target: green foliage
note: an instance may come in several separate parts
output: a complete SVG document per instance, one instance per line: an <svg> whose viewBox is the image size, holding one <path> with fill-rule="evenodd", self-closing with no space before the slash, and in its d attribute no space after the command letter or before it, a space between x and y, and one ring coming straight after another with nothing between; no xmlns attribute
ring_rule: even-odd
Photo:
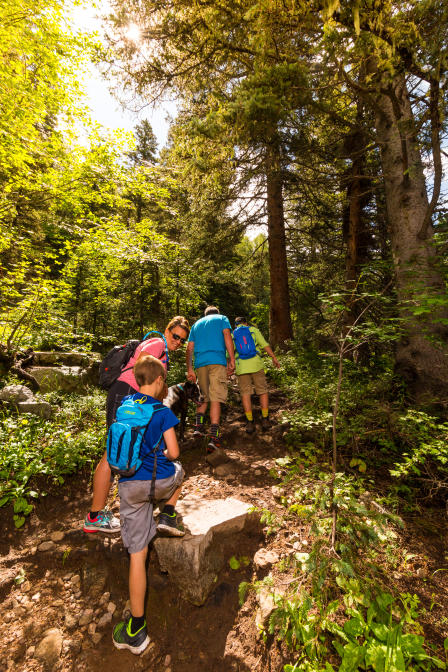
<svg viewBox="0 0 448 672"><path fill-rule="evenodd" d="M287 665L284 670L309 670L336 669L343 672L367 669L372 669L376 672L407 670L424 670L447 669L443 661L427 653L423 636L414 632L419 632L417 598L404 593L396 601L388 592L380 592L372 599L362 596L363 600L349 589L344 596L344 606L341 610L339 600L334 600L323 611L309 595L298 595L290 599L277 598L278 607L270 620L269 631L285 641L291 649L296 649L301 652L299 660L294 667ZM331 642L342 662L335 668L324 662L328 652L328 636L334 637ZM332 618L339 610L338 621ZM346 619L341 627L340 618Z"/></svg>
<svg viewBox="0 0 448 672"><path fill-rule="evenodd" d="M420 670L445 669L445 665L428 646L422 634L418 597L396 590L390 580L391 571L405 570L412 556L398 545L397 529L402 525L400 517L385 510L379 502L403 506L403 496L416 505L412 495L433 494L446 484L446 422L424 411L404 408L401 382L394 377L390 360L383 355L363 366L346 360L342 383L338 435L339 468L334 477L329 459L331 420L329 413L336 393L337 367L334 357L297 348L282 357L282 371L272 371L273 378L286 389L296 405L283 415L289 430L287 435L288 455L277 459L271 475L282 479L280 501L284 508L283 527L306 529L311 541L290 554L283 567L296 575L283 595L273 595L276 607L270 619L267 632L283 640L294 653L294 663L284 666L287 671L355 670L370 669L380 672L409 669ZM375 494L378 465L385 466L399 482L391 482L389 494L382 478L381 493ZM336 527L335 544L331 542L334 523ZM412 485L418 485L419 490L411 491ZM398 486L401 499L396 498Z"/></svg>
<svg viewBox="0 0 448 672"><path fill-rule="evenodd" d="M25 582L26 578L26 573L23 567L21 567L18 573L14 579L14 583L18 586Z"/></svg>
<svg viewBox="0 0 448 672"><path fill-rule="evenodd" d="M232 556L229 561L229 565L232 570L237 570L250 564L250 559L246 556L242 556L238 558L236 556Z"/></svg>
<svg viewBox="0 0 448 672"><path fill-rule="evenodd" d="M277 532L280 528L282 524L281 519L270 511L270 510L265 508L260 510L255 508L254 507L254 511L258 511L260 514L260 522L266 525L267 529L266 533L268 536Z"/></svg>
<svg viewBox="0 0 448 672"><path fill-rule="evenodd" d="M404 390L402 382L394 375L392 359L384 355L370 359L366 366L345 359L345 374L342 383L337 439L342 464L361 475L373 473L378 464L384 465L396 480L404 495L408 488L415 488L415 496L436 497L446 491L448 482L447 425L443 418L419 409L405 408L404 403ZM286 440L289 447L300 454L299 463L302 469L323 460L321 450L329 446L332 421L331 409L336 392L337 370L335 358L330 354L299 349L282 357L282 370L271 370L271 378L286 389L294 403L294 409L283 413L283 421L289 428Z"/></svg>
<svg viewBox="0 0 448 672"><path fill-rule="evenodd" d="M72 474L86 466L93 468L104 447L104 394L97 392L82 398L76 396L48 395L48 400L56 402L61 406L53 421L39 419L31 414L13 415L3 412L0 421L0 439L2 446L0 465L0 507L13 503L15 527L21 527L33 508L33 500L46 494L47 489L54 485L63 485L66 476Z"/></svg>
<svg viewBox="0 0 448 672"><path fill-rule="evenodd" d="M405 479L409 484L414 484L430 496L444 494L448 488L448 423L442 421L438 418L422 411L410 409L398 416L392 439L396 443L401 443L400 455L390 473L401 482Z"/></svg>
<svg viewBox="0 0 448 672"><path fill-rule="evenodd" d="M445 669L444 663L427 651L418 620L418 597L406 594L391 595L387 590L389 569L397 553L393 526L400 523L399 519L381 512L371 506L362 479L337 473L332 500L330 487L331 475L328 465L323 464L321 455L317 464L309 463L305 473L300 467L303 454L293 454L289 457L276 460L287 494L282 501L287 511L286 519L298 517L302 525L309 525L313 541L307 552L297 552L290 556L290 568L295 570L298 582L292 582L287 593L273 596L276 607L269 621L268 632L283 640L298 656L295 665L286 666L285 670L311 670L315 672L326 669L349 670L373 669L378 672L409 669L422 670ZM337 544L334 552L329 544L333 503L337 509ZM340 664L334 666L335 651L340 658Z"/></svg>

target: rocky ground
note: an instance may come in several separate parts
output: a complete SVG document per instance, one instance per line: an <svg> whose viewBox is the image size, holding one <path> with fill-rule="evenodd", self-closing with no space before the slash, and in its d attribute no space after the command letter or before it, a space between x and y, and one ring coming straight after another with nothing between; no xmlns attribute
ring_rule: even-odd
<svg viewBox="0 0 448 672"><path fill-rule="evenodd" d="M175 672L281 669L281 660L262 663L267 654L264 646L259 642L254 617L256 605L252 595L241 608L238 601L238 586L242 580L252 580L254 571L262 578L270 566L293 548L293 543L268 544L261 531L237 538L228 553L237 557L248 557L251 562L234 571L227 563L219 577L216 588L202 607L194 607L180 598L169 577L160 571L155 552L150 555L147 615L151 644L142 657L115 650L111 641L112 628L127 608L127 579L128 559L119 536L88 535L82 532L82 522L90 503L91 485L86 475L70 479L62 493L42 500L23 530L15 531L5 514L1 547L1 569L0 598L2 602L2 634L0 640L0 669L36 672L44 669L67 670L145 670ZM203 445L188 437L183 447L182 462L186 472L183 494L195 494L207 499L221 499L231 496L257 507L275 509L275 481L269 473L276 457L284 455L281 425L276 425L268 432L249 437L243 432L244 417L236 406L228 415L223 445L232 461L213 469L205 462ZM275 420L283 402L281 396L273 394L271 406ZM115 488L112 492L110 504L115 511L120 510Z"/></svg>
<svg viewBox="0 0 448 672"><path fill-rule="evenodd" d="M278 592L294 578L271 567L281 559L298 550L306 550L310 542L308 528L298 526L285 527L269 537L266 529L236 537L228 554L249 559L235 570L226 562L213 591L202 607L196 607L183 600L169 577L160 571L156 553L150 553L147 616L151 644L141 657L115 650L111 641L112 629L127 608L127 580L128 560L119 536L88 535L82 532L82 523L90 503L91 488L89 477L80 475L67 483L61 493L41 501L23 530L13 530L11 511L2 511L0 598L1 603L0 670L35 672L45 670L134 672L138 670L156 672L280 672L292 656L273 639L263 643L255 621L262 621L271 610L269 597L251 591L241 607L238 598L238 587L242 581L259 580L271 572ZM244 418L238 405L231 406L225 427L224 446L232 461L213 470L205 461L203 446L188 436L181 454L186 476L183 493L209 499L233 497L273 512L285 510L277 503L278 487L270 472L276 458L284 455L283 428L278 422L285 400L275 392L270 403L276 423L269 432L248 437L243 430ZM402 543L409 551L406 579L395 577L403 592L418 593L424 610L424 631L434 642L447 635L448 584L447 571L436 571L446 566L446 521L440 512L427 512L410 518L402 533ZM110 505L118 513L117 488L111 492Z"/></svg>

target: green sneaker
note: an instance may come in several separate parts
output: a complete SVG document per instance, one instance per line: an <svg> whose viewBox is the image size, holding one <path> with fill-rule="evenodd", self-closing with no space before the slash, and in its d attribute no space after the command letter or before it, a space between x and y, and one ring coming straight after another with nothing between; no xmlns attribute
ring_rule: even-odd
<svg viewBox="0 0 448 672"><path fill-rule="evenodd" d="M178 536L176 537L184 536L185 532L182 528L178 522L177 515L175 512L172 515L162 512L159 516L157 527L157 531L162 534L168 536Z"/></svg>
<svg viewBox="0 0 448 672"><path fill-rule="evenodd" d="M132 617L130 616L127 620L119 623L114 627L112 638L114 646L119 649L127 649L136 655L142 653L147 647L150 641L147 631L146 620L142 627L135 634L131 634L131 625Z"/></svg>

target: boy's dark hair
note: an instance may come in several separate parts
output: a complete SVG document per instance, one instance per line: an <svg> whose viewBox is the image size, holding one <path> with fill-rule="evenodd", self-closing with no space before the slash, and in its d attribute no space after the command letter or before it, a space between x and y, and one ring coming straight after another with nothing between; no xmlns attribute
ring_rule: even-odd
<svg viewBox="0 0 448 672"><path fill-rule="evenodd" d="M160 376L166 379L165 369L161 361L151 355L148 354L140 356L133 368L134 375L137 383L141 388L144 385L150 385Z"/></svg>
<svg viewBox="0 0 448 672"><path fill-rule="evenodd" d="M248 322L247 318L242 316L235 318L235 326L238 326L242 324L247 324Z"/></svg>
<svg viewBox="0 0 448 672"><path fill-rule="evenodd" d="M205 316L213 314L219 314L219 310L217 307L210 305L212 306L207 306L204 312L204 314Z"/></svg>

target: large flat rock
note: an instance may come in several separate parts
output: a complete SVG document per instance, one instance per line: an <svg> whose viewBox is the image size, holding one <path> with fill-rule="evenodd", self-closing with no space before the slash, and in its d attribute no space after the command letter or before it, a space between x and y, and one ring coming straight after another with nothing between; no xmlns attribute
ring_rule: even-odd
<svg viewBox="0 0 448 672"><path fill-rule="evenodd" d="M33 354L33 361L35 366L66 366L70 367L77 366L87 368L94 360L101 360L101 356L97 353L67 352L41 351L35 351Z"/></svg>
<svg viewBox="0 0 448 672"><path fill-rule="evenodd" d="M29 373L34 376L39 385L40 391L43 393L59 390L67 392L78 392L82 393L87 385L97 384L98 374L98 362L93 362L87 369L80 366L34 366L28 369Z"/></svg>
<svg viewBox="0 0 448 672"><path fill-rule="evenodd" d="M32 391L27 387L23 385L14 384L16 385L10 385L5 387L0 390L0 400L9 402L14 403L32 401L34 396Z"/></svg>
<svg viewBox="0 0 448 672"><path fill-rule="evenodd" d="M52 407L48 402L44 401L30 400L32 401L20 402L17 405L17 406L20 413L30 413L42 418L47 419L51 418L52 412Z"/></svg>
<svg viewBox="0 0 448 672"><path fill-rule="evenodd" d="M198 497L190 496L178 502L175 509L181 516L187 534L181 538L157 538L154 544L162 571L167 571L171 579L178 587L182 596L187 600L198 606L203 604L209 595L226 560L227 556L232 554L234 536L242 532L249 521L249 511L251 505L233 498L222 500L203 500Z"/></svg>
<svg viewBox="0 0 448 672"><path fill-rule="evenodd" d="M40 391L44 393L59 390L70 392L78 392L83 385L82 375L83 369L78 366L62 366L58 367L42 366L29 368L29 373L35 377L39 385Z"/></svg>

